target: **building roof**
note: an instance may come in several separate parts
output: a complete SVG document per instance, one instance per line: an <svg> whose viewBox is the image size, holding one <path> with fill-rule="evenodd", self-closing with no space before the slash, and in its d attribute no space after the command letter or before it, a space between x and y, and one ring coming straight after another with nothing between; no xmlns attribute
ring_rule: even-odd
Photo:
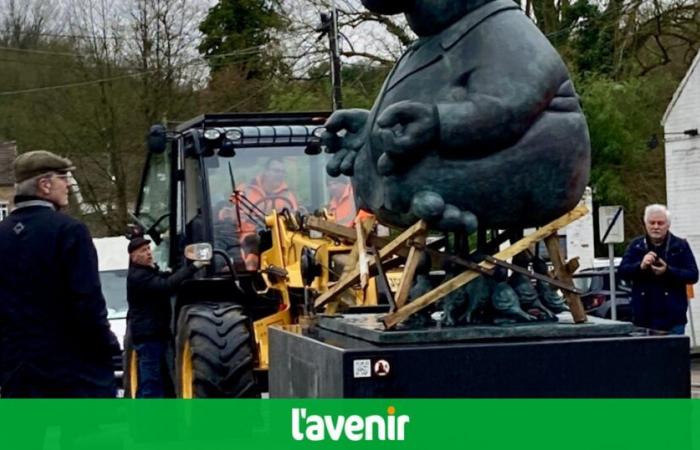
<svg viewBox="0 0 700 450"><path fill-rule="evenodd" d="M7 142L0 142L0 186L13 186L15 182L14 175L12 168L12 163L17 156L16 149L16 145L14 141Z"/></svg>
<svg viewBox="0 0 700 450"><path fill-rule="evenodd" d="M666 110L661 121L661 125L664 127L667 121L677 102L681 96L685 88L692 77L693 73L697 70L700 70L700 52L698 52L695 57L683 79L676 90L671 101Z"/></svg>

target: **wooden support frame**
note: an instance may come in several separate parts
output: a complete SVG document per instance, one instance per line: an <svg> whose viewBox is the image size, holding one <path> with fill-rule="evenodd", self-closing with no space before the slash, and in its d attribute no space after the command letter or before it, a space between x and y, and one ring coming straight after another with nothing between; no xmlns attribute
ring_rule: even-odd
<svg viewBox="0 0 700 450"><path fill-rule="evenodd" d="M557 279L571 285L573 284L572 272L578 267L578 260L571 260L568 265L564 263L561 253L558 234L554 233L544 239L554 270L554 274ZM575 293L571 292L563 291L564 296L570 309L573 319L575 323L581 323L586 322L586 314L579 296Z"/></svg>
<svg viewBox="0 0 700 450"><path fill-rule="evenodd" d="M425 252L421 247L424 247L427 239L427 231L422 231L424 232L417 233L414 239L414 243L418 245L412 245L410 249L395 299L396 307L398 309L402 307L406 302L408 298L410 289L413 283L417 267Z"/></svg>
<svg viewBox="0 0 700 450"><path fill-rule="evenodd" d="M400 308L396 311L382 317L381 320L387 329L392 328L413 314L436 302L443 297L465 285L482 274L475 271L467 270L437 287L429 292ZM589 211L584 204L579 204L576 208L516 242L509 247L493 255L495 258L503 260L511 258L527 249L533 244L557 233L558 230L584 216ZM480 266L486 269L492 269L493 265L483 261ZM557 250L557 254L561 261L561 255Z"/></svg>
<svg viewBox="0 0 700 450"><path fill-rule="evenodd" d="M397 253L402 249L410 250L407 247L407 242L419 234L427 232L427 224L421 220L403 232L393 240L388 243L379 250L379 256L368 264L370 270L377 264L382 262ZM339 293L357 283L360 279L360 272L359 268L355 268L352 272L344 276L330 289L316 299L313 307L318 308L324 305L335 297Z"/></svg>
<svg viewBox="0 0 700 450"><path fill-rule="evenodd" d="M337 224L314 216L309 216L305 222L305 226L309 229L321 232L325 234L350 243L356 243L356 232L353 228ZM391 240L390 238L377 236L374 234L368 234L366 245L372 245L379 249L387 245ZM441 267L445 256L428 248L431 258L432 267ZM410 251L409 245L397 248L394 254L404 258L408 258Z"/></svg>
<svg viewBox="0 0 700 450"><path fill-rule="evenodd" d="M354 231L354 236L355 240L349 258L349 263L344 266L340 279L359 267L362 251L365 255L365 259L367 259L367 250L365 246L365 241L366 237L372 236L371 230L373 229L376 223L376 219L372 217L357 222L357 227ZM330 314L335 314L339 309L341 303L353 304L356 300L355 294L350 288L340 292L330 301L326 305L325 313ZM347 228L349 230L353 229L349 227L345 227L324 221L324 223L337 227ZM363 239L361 244L357 239L361 235ZM369 270L369 265L366 269Z"/></svg>

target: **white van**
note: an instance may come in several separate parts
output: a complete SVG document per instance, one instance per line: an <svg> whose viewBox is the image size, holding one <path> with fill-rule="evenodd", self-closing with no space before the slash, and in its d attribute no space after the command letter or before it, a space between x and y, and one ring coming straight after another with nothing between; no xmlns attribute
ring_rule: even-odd
<svg viewBox="0 0 700 450"><path fill-rule="evenodd" d="M96 248L98 257L100 279L106 303L110 325L112 330L116 335L123 351L123 343L126 330L126 317L128 309L126 294L126 282L129 260L127 248L129 241L124 236L118 237L94 238L93 242Z"/></svg>

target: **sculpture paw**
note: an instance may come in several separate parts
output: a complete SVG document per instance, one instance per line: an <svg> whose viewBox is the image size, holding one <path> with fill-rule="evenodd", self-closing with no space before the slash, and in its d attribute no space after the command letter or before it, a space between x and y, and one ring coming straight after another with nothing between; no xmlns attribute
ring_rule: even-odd
<svg viewBox="0 0 700 450"><path fill-rule="evenodd" d="M445 203L441 195L431 191L422 191L415 194L412 200L411 211L417 217L433 224L437 224L439 228L448 231L471 233L477 229L478 224L478 220L476 216L470 212L461 210L455 206Z"/></svg>

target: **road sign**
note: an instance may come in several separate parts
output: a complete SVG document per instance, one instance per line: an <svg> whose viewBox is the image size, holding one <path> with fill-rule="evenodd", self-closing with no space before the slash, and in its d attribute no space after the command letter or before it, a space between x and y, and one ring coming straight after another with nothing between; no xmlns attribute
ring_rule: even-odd
<svg viewBox="0 0 700 450"><path fill-rule="evenodd" d="M620 206L603 206L598 209L599 223L599 236L602 243L608 245L610 264L609 269L611 302L611 320L617 320L616 289L614 258L614 244L624 242L624 221L623 208Z"/></svg>
<svg viewBox="0 0 700 450"><path fill-rule="evenodd" d="M624 215L622 206L601 206L598 210L598 215L599 235L602 244L609 244L620 243L624 242Z"/></svg>

